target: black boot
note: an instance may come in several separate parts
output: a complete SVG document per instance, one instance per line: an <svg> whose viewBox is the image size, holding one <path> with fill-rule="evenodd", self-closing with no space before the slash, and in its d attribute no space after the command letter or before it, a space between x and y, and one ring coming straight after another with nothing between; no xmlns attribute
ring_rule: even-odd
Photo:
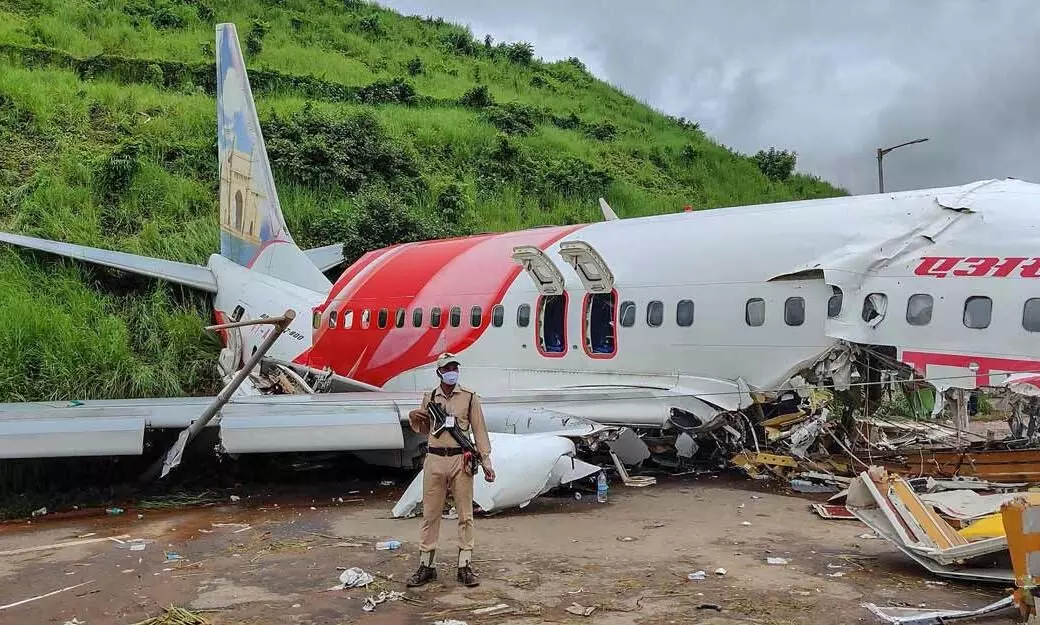
<svg viewBox="0 0 1040 625"><path fill-rule="evenodd" d="M408 587L416 587L424 585L429 582L437 580L437 570L432 567L421 564L420 565L416 572L410 577L408 579L406 583Z"/></svg>
<svg viewBox="0 0 1040 625"><path fill-rule="evenodd" d="M434 562L434 552L420 552L420 564L417 570L406 582L407 587L418 587L437 579L437 571Z"/></svg>
<svg viewBox="0 0 1040 625"><path fill-rule="evenodd" d="M474 587L479 585L479 582L473 572L471 567L467 564L467 565L459 567L457 571L457 581L462 584L469 587Z"/></svg>

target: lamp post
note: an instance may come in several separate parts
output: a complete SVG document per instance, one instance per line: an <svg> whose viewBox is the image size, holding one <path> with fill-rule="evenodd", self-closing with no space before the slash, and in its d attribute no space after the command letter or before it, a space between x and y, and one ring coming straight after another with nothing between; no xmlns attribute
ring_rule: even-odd
<svg viewBox="0 0 1040 625"><path fill-rule="evenodd" d="M877 148L878 176L879 193L884 193L883 170L883 159L884 155L898 148L918 143L920 143L930 140L927 138L920 138L904 143L886 148Z"/></svg>

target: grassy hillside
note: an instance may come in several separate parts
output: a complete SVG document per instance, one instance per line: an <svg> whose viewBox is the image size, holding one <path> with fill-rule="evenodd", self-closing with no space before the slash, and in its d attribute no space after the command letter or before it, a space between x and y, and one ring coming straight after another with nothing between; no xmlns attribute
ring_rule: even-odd
<svg viewBox="0 0 1040 625"><path fill-rule="evenodd" d="M677 211L687 203L699 208L837 195L843 192L809 176L787 175L781 161L764 165L712 142L692 123L663 116L590 75L579 60L540 63L529 45L476 39L466 29L438 20L407 18L375 6L350 0L0 0L0 229L201 264L217 249L214 23L232 21L238 26L286 217L299 243L308 246L344 241L352 254L403 239L599 219L596 198L604 195L622 217ZM0 247L0 401L193 394L212 390L216 345L201 329L210 316L205 300L178 288Z"/></svg>

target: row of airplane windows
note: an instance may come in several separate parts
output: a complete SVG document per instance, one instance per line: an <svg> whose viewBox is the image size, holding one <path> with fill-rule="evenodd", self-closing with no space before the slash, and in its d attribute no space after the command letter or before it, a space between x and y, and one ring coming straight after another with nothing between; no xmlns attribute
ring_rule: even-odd
<svg viewBox="0 0 1040 625"><path fill-rule="evenodd" d="M992 299L984 296L973 296L965 299L962 321L966 328L983 329L991 325ZM905 317L908 325L923 326L930 324L935 301L930 294L913 294L907 300ZM788 297L784 303L784 323L789 326L801 326L805 320L805 300L801 297ZM766 301L761 298L749 298L745 306L745 322L749 327L764 326L766 318ZM882 314L887 305L887 294L873 293L865 297L861 317L867 323ZM1030 298L1023 305L1022 327L1031 332L1040 332L1040 298ZM587 294L587 316L595 316L596 310L611 312L614 305L613 294ZM675 308L675 324L680 327L693 326L695 305L692 300L684 299L677 302ZM661 300L647 302L645 320L647 327L660 327L664 322L665 307ZM621 327L635 326L637 315L637 304L627 299L621 303L617 313ZM354 310L343 310L341 318L334 309L329 315L328 328L352 329L354 323ZM531 317L531 306L525 303L518 306L516 319L517 327L528 327ZM837 288L828 302L828 317L835 317L841 311L842 295ZM504 326L505 308L500 303L491 309L491 326L498 327ZM471 306L469 313L470 327L479 327L484 321L482 306ZM460 327L462 320L462 307L455 306L448 309L448 324L452 327ZM434 307L430 309L429 322L431 328L441 327L443 313L441 307ZM376 325L380 330L390 325L390 310L383 308L378 310ZM393 325L399 329L406 324L407 310L399 307L395 312ZM424 309L414 308L411 315L412 327L423 327ZM563 306L553 306L555 295L542 298L542 308L558 310L562 316ZM370 328L371 312L366 309L361 311L359 328L366 329ZM320 316L315 316L315 328L319 322Z"/></svg>
<svg viewBox="0 0 1040 625"><path fill-rule="evenodd" d="M993 300L985 296L970 296L964 300L962 315L962 322L965 327L972 329L984 329L990 326L992 319ZM905 315L906 322L912 326L926 326L931 322L935 299L929 294L920 293L911 295L907 300ZM1021 325L1027 332L1040 332L1040 298L1030 298L1023 303ZM883 314L887 304L887 295L880 293L871 293L864 300L861 318L868 323Z"/></svg>

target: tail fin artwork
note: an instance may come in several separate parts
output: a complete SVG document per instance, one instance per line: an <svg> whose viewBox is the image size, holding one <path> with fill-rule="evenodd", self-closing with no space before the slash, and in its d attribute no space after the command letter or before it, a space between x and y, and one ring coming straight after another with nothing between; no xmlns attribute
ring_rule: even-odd
<svg viewBox="0 0 1040 625"><path fill-rule="evenodd" d="M220 185L220 255L235 263L303 287L322 292L330 289L330 283L320 270L294 242L285 224L234 24L225 23L216 25L218 146Z"/></svg>

